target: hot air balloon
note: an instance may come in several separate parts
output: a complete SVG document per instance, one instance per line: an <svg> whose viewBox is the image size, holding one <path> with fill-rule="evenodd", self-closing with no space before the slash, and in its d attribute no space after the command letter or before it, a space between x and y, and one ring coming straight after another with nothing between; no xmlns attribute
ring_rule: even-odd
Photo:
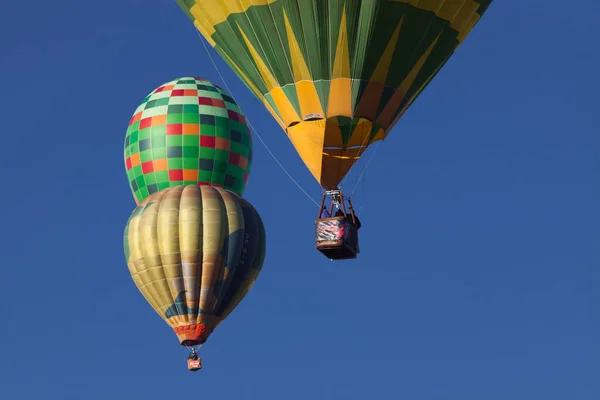
<svg viewBox="0 0 600 400"><path fill-rule="evenodd" d="M202 34L246 85L262 102L287 135L308 169L326 191L323 200L329 195L338 210L342 210L343 218L356 221L350 204L350 218L344 208L344 197L338 186L353 165L370 145L383 139L465 39L490 5L493 0L371 0L367 1L347 0L176 0L179 5Z"/></svg>
<svg viewBox="0 0 600 400"><path fill-rule="evenodd" d="M233 192L217 187L189 185L164 189L145 198L129 217L124 234L124 246L127 263L134 282L144 297L159 315L174 331L181 345L193 348L188 360L188 368L193 371L202 368L195 346L203 345L214 330L232 311L240 302L252 286L261 271L266 251L265 231L261 218L252 205Z"/></svg>
<svg viewBox="0 0 600 400"><path fill-rule="evenodd" d="M242 195L248 180L252 162L252 142L245 116L234 100L219 87L201 78L184 77L163 84L148 95L137 109L130 121L125 140L124 158L129 184L137 204L152 194L169 187L194 184L221 187Z"/></svg>

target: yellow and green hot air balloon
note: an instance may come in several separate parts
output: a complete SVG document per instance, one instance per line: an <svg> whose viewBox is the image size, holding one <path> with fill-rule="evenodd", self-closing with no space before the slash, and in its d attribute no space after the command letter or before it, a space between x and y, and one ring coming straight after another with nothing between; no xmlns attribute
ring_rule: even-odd
<svg viewBox="0 0 600 400"><path fill-rule="evenodd" d="M147 301L175 332L181 345L190 347L203 344L216 327L232 312L253 285L262 267L266 251L265 229L258 213L249 203L234 193L224 189L208 186L187 185L164 189L145 198L133 212L127 223L124 234L124 246L127 263L134 282ZM194 349L188 364L191 370L198 370L200 362Z"/></svg>
<svg viewBox="0 0 600 400"><path fill-rule="evenodd" d="M324 189L334 190L369 145L383 139L468 35L490 5L491 0L213 0L176 0L199 31L262 102L285 131L305 164Z"/></svg>

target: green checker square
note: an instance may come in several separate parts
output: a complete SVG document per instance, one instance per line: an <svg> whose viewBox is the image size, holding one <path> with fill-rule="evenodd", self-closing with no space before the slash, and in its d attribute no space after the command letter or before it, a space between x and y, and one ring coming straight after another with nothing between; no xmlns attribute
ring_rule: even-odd
<svg viewBox="0 0 600 400"><path fill-rule="evenodd" d="M156 149L157 148L166 148L166 142L167 140L165 135L160 135L162 136L152 136L151 140L151 144L152 148Z"/></svg>
<svg viewBox="0 0 600 400"><path fill-rule="evenodd" d="M166 182L168 183L169 179L169 172L166 170L162 170L164 171L156 171L154 176L155 176L156 183L160 184Z"/></svg>
<svg viewBox="0 0 600 400"><path fill-rule="evenodd" d="M134 132L139 130L140 122L141 121L136 121L128 127L128 133L130 134Z"/></svg>
<svg viewBox="0 0 600 400"><path fill-rule="evenodd" d="M222 173L227 170L228 162L226 161L219 160L215 160L214 162L213 173L219 173L219 171L223 171Z"/></svg>
<svg viewBox="0 0 600 400"><path fill-rule="evenodd" d="M169 97L164 97L166 98L160 98L156 99L155 107L156 106L167 106L169 103Z"/></svg>
<svg viewBox="0 0 600 400"><path fill-rule="evenodd" d="M130 182L134 181L137 176L132 167L132 169L128 171L128 178L129 182Z"/></svg>
<svg viewBox="0 0 600 400"><path fill-rule="evenodd" d="M230 150L231 152L245 157L248 158L248 155L249 151L248 147L239 143L231 141L230 144Z"/></svg>
<svg viewBox="0 0 600 400"><path fill-rule="evenodd" d="M247 129L243 130L238 132L241 132L241 139L239 143L247 147L250 147L251 140L249 135L248 134Z"/></svg>
<svg viewBox="0 0 600 400"><path fill-rule="evenodd" d="M242 135L248 135L248 129L247 125L244 124L237 121L231 120L229 120L229 125L231 129L242 133Z"/></svg>
<svg viewBox="0 0 600 400"><path fill-rule="evenodd" d="M212 137L216 136L216 129L214 125L202 124L200 126L200 136L212 136Z"/></svg>
<svg viewBox="0 0 600 400"><path fill-rule="evenodd" d="M225 180L225 173L223 172L218 172L214 171L212 175L212 183L215 184L219 184L223 185Z"/></svg>
<svg viewBox="0 0 600 400"><path fill-rule="evenodd" d="M220 96L216 93L209 91L205 89L198 89L198 96L201 97L214 98L220 98Z"/></svg>
<svg viewBox="0 0 600 400"><path fill-rule="evenodd" d="M185 180L184 179L183 184L187 186L188 185L196 185L197 183L197 181L189 181Z"/></svg>
<svg viewBox="0 0 600 400"><path fill-rule="evenodd" d="M178 114L180 113L175 114L173 113L169 113L171 114L167 114L167 124L181 124L183 121L183 114Z"/></svg>
<svg viewBox="0 0 600 400"><path fill-rule="evenodd" d="M216 149L205 147L200 147L199 150L199 158L210 159L214 159L215 157L215 155Z"/></svg>
<svg viewBox="0 0 600 400"><path fill-rule="evenodd" d="M145 150L140 152L140 158L141 162L145 162L153 160L153 157L152 150Z"/></svg>
<svg viewBox="0 0 600 400"><path fill-rule="evenodd" d="M234 111L239 114L242 114L243 116L243 113L237 104L228 103L227 101L226 106L228 110L230 110Z"/></svg>
<svg viewBox="0 0 600 400"><path fill-rule="evenodd" d="M229 140L231 137L231 132L229 128L227 127L226 129L222 127L216 127L216 131L215 129L217 139L218 138L227 139Z"/></svg>
<svg viewBox="0 0 600 400"><path fill-rule="evenodd" d="M139 153L139 142L135 141L137 142L134 142L130 143L130 145L127 150L131 156L132 155Z"/></svg>
<svg viewBox="0 0 600 400"><path fill-rule="evenodd" d="M152 172L145 174L144 177L147 185L154 184L156 183L156 177L155 172Z"/></svg>
<svg viewBox="0 0 600 400"><path fill-rule="evenodd" d="M142 170L141 165L137 165L132 168L133 174L136 177L138 177L142 175Z"/></svg>
<svg viewBox="0 0 600 400"><path fill-rule="evenodd" d="M130 170L126 172L128 182L129 182L133 181L135 177L132 171L133 170ZM133 191L133 188L132 189Z"/></svg>
<svg viewBox="0 0 600 400"><path fill-rule="evenodd" d="M135 192L135 197L138 202L141 202L143 199L142 193L139 190ZM132 192L133 190L133 189L130 185Z"/></svg>
<svg viewBox="0 0 600 400"><path fill-rule="evenodd" d="M159 191L170 187L170 183L168 181L166 182L159 182L157 186Z"/></svg>
<svg viewBox="0 0 600 400"><path fill-rule="evenodd" d="M130 157L134 154L135 154L134 149L132 145L128 146L125 148L124 153L125 158L129 158Z"/></svg>
<svg viewBox="0 0 600 400"><path fill-rule="evenodd" d="M195 135L182 135L182 145L185 146L193 146L198 147L200 142L199 136Z"/></svg>
<svg viewBox="0 0 600 400"><path fill-rule="evenodd" d="M145 139L151 137L152 130L150 129L152 128L144 128L139 131L139 137L138 135L139 140Z"/></svg>
<svg viewBox="0 0 600 400"><path fill-rule="evenodd" d="M173 181L168 184L172 187L175 186L179 186L183 185L183 182L185 181Z"/></svg>
<svg viewBox="0 0 600 400"><path fill-rule="evenodd" d="M197 169L198 167L198 158L185 157L187 158L183 158L183 169Z"/></svg>
<svg viewBox="0 0 600 400"><path fill-rule="evenodd" d="M192 114L199 115L199 105L188 104L184 104L183 107L183 113L186 114Z"/></svg>
<svg viewBox="0 0 600 400"><path fill-rule="evenodd" d="M153 138L158 137L162 137L166 136L166 125L157 125L151 127L151 134Z"/></svg>
<svg viewBox="0 0 600 400"><path fill-rule="evenodd" d="M212 177L212 171L209 171L199 170L198 175L198 181L201 182L210 182L210 181Z"/></svg>
<svg viewBox="0 0 600 400"><path fill-rule="evenodd" d="M183 145L183 141L182 136L184 135L168 135L170 136L166 136L167 142L167 146L181 146Z"/></svg>
<svg viewBox="0 0 600 400"><path fill-rule="evenodd" d="M179 169L183 169L183 159L181 158L168 158L167 161L168 165L168 169L173 170Z"/></svg>
<svg viewBox="0 0 600 400"><path fill-rule="evenodd" d="M242 180L246 171L242 168L236 165L230 164L227 172L231 175L237 179Z"/></svg>
<svg viewBox="0 0 600 400"><path fill-rule="evenodd" d="M183 120L182 122L186 124L199 124L200 122L200 118L199 114L195 113L184 113L183 116Z"/></svg>
<svg viewBox="0 0 600 400"><path fill-rule="evenodd" d="M214 111L211 113L216 117L220 117L225 119L229 119L229 115L226 108L214 107Z"/></svg>
<svg viewBox="0 0 600 400"><path fill-rule="evenodd" d="M224 169L226 164L228 164L230 151L228 150L215 149L215 158L214 156L215 162L215 167L217 162L221 162L225 163L225 165L220 165L222 166L220 167Z"/></svg>
<svg viewBox="0 0 600 400"><path fill-rule="evenodd" d="M138 138L139 134L138 131L135 131L134 133L133 131L130 137L130 144L138 142Z"/></svg>
<svg viewBox="0 0 600 400"><path fill-rule="evenodd" d="M162 147L158 148L154 148L151 150L152 154L154 160L165 158L167 153L166 147ZM153 141L155 140L153 139L152 139Z"/></svg>
<svg viewBox="0 0 600 400"><path fill-rule="evenodd" d="M144 187L140 187L139 193L141 194L143 198L145 198L149 196L149 194L148 190L146 186L142 186Z"/></svg>
<svg viewBox="0 0 600 400"><path fill-rule="evenodd" d="M197 160L199 156L199 148L196 144L196 146L185 146L184 144L183 151L183 157L188 158L195 158L197 163Z"/></svg>
<svg viewBox="0 0 600 400"><path fill-rule="evenodd" d="M215 126L223 128L229 131L230 123L235 121L231 121L228 117L215 116Z"/></svg>
<svg viewBox="0 0 600 400"><path fill-rule="evenodd" d="M239 192L243 190L244 188L244 184L242 179L236 179L234 186L232 187L232 191L237 192Z"/></svg>
<svg viewBox="0 0 600 400"><path fill-rule="evenodd" d="M204 115L215 115L215 113L216 107L215 107L211 105L199 105L199 114Z"/></svg>
<svg viewBox="0 0 600 400"><path fill-rule="evenodd" d="M145 183L144 176L137 176L135 180L136 183L140 189L146 185Z"/></svg>

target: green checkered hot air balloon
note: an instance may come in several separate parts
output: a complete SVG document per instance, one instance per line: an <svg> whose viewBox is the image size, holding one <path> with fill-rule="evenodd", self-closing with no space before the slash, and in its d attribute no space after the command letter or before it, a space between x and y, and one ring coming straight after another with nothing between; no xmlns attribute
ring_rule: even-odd
<svg viewBox="0 0 600 400"><path fill-rule="evenodd" d="M227 189L241 196L247 183L252 163L252 140L243 112L232 98L219 87L203 79L191 77L184 77L163 84L148 95L136 110L129 123L124 144L124 157L129 184L137 205L154 192L180 185L206 185Z"/></svg>

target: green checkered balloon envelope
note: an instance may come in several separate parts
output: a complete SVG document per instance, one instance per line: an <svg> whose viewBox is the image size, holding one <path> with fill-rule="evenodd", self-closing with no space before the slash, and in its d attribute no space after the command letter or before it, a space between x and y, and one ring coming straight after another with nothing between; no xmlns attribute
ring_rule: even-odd
<svg viewBox="0 0 600 400"><path fill-rule="evenodd" d="M252 163L252 142L245 116L234 100L221 88L201 78L185 77L163 84L147 96L131 118L126 136L124 157L129 184L137 204L153 193L166 188L182 185L198 184L224 188L241 196L247 183Z"/></svg>

